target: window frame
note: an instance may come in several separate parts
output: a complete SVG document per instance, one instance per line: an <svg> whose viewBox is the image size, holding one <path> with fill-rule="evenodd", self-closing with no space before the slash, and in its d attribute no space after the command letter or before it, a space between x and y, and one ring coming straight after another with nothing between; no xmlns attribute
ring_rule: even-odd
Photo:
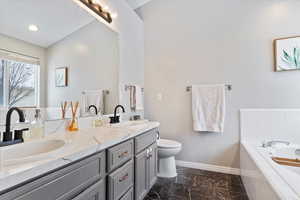
<svg viewBox="0 0 300 200"><path fill-rule="evenodd" d="M36 64L28 62L11 59L0 57L0 64L3 65L4 69L3 82L3 105L0 105L0 108L5 108L10 107L8 104L8 99L9 99L8 95L9 81L10 75L9 70L9 66L5 65L5 60L11 60L9 61L19 62L27 64L31 64L35 66L34 73L34 79L35 79L34 83L35 101L35 105L21 106L17 106L20 108L36 108L40 106L40 70L41 72L39 60ZM28 58L32 58L34 57L28 56ZM22 56L24 57L23 53Z"/></svg>

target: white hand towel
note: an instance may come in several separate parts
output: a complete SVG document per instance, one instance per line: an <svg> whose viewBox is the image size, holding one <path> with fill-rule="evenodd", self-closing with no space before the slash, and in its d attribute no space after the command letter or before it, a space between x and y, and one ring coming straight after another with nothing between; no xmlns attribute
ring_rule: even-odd
<svg viewBox="0 0 300 200"><path fill-rule="evenodd" d="M136 104L136 109L137 111L144 110L143 102L143 98L142 89L139 85L135 85L135 90L136 90L135 94Z"/></svg>
<svg viewBox="0 0 300 200"><path fill-rule="evenodd" d="M192 107L193 123L193 127L195 131L216 132L224 132L225 110L225 85L218 84L220 85L192 85Z"/></svg>
<svg viewBox="0 0 300 200"><path fill-rule="evenodd" d="M132 85L134 86L130 87L130 107L132 111L135 111L144 110L143 102L143 98L142 89L139 85Z"/></svg>
<svg viewBox="0 0 300 200"><path fill-rule="evenodd" d="M87 111L88 113L88 107L91 105L95 105L100 113L103 111L103 90L92 90L88 91L84 91L83 93L82 100L82 112L86 113Z"/></svg>

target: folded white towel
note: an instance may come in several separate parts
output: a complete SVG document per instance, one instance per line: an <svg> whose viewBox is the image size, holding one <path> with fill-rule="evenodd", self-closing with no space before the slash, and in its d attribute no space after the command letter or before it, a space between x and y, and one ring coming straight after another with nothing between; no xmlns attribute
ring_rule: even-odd
<svg viewBox="0 0 300 200"><path fill-rule="evenodd" d="M90 91L85 91L83 92L82 101L82 109L81 107L83 114L88 112L88 107L91 105L95 105L97 108L99 113L102 113L104 108L103 95L103 90L88 90Z"/></svg>
<svg viewBox="0 0 300 200"><path fill-rule="evenodd" d="M136 109L137 111L144 110L143 102L143 98L142 89L139 85L135 85L136 91L135 95L136 101Z"/></svg>
<svg viewBox="0 0 300 200"><path fill-rule="evenodd" d="M192 107L193 123L193 127L195 131L219 132L224 132L225 110L225 85L217 84L219 85L192 85Z"/></svg>

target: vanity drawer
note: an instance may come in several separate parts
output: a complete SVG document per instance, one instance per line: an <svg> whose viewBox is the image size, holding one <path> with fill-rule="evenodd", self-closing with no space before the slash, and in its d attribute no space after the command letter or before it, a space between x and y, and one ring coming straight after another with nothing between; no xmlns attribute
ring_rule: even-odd
<svg viewBox="0 0 300 200"><path fill-rule="evenodd" d="M106 199L105 182L104 180L101 180L91 186L74 198L71 200L104 200Z"/></svg>
<svg viewBox="0 0 300 200"><path fill-rule="evenodd" d="M50 174L44 176L31 182L23 185L17 188L10 192L4 194L0 196L0 200L64 200L68 200L73 198L80 193L93 184L101 179L105 176L105 154L103 151L102 153L96 154L83 160L61 169Z"/></svg>
<svg viewBox="0 0 300 200"><path fill-rule="evenodd" d="M107 164L108 172L109 172L115 169L119 166L123 164L127 161L131 159L133 156L133 150L134 144L133 140L129 140L129 141L119 144L118 145L108 149L107 152Z"/></svg>
<svg viewBox="0 0 300 200"><path fill-rule="evenodd" d="M158 130L157 129L153 129L141 135L136 137L135 140L135 154L137 154L152 144L157 140L157 134Z"/></svg>
<svg viewBox="0 0 300 200"><path fill-rule="evenodd" d="M133 172L134 174L134 169L133 160L130 160L130 161L108 176L108 200L119 200L133 185L134 181L134 177Z"/></svg>
<svg viewBox="0 0 300 200"><path fill-rule="evenodd" d="M133 189L132 187L123 197L122 196L120 200L134 200L134 196Z"/></svg>

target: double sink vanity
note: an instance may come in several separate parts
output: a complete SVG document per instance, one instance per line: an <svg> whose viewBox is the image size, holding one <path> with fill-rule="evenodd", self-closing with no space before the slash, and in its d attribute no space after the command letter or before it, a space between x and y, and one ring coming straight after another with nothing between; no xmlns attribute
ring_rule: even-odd
<svg viewBox="0 0 300 200"><path fill-rule="evenodd" d="M159 123L146 121L133 121L131 122L124 122L117 124L110 124L100 127L83 129L76 132L58 132L45 137L44 139L13 145L6 147L2 147L2 161L4 164L0 176L0 200L107 200L142 200L146 195L157 179L157 143Z"/></svg>
<svg viewBox="0 0 300 200"><path fill-rule="evenodd" d="M127 17L128 8L122 8L118 2L110 4L109 1L101 6L109 7L111 13L119 14L118 18L109 20L111 24L102 22L83 5L91 5L95 9L94 1L87 0L27 1L9 0L0 3L1 22L0 39L0 70L3 74L2 94L0 94L0 200L142 200L155 182L157 175L157 141L159 123L139 120L119 123L119 115L116 110L126 112L122 115L122 119L142 119L144 115L142 92L144 83L143 64L138 57L132 64L132 58L122 51L135 48L137 53L144 47L127 41L119 48L119 43L124 38L119 36L120 27L128 26L129 31L135 30L135 23L123 23L123 16ZM20 128L16 121L24 122L30 126ZM23 113L16 109L12 116L12 107L22 108ZM71 120L71 122L67 130L65 125ZM132 36L133 41L141 41ZM104 119L110 119L110 124ZM97 4L97 11L101 10ZM120 104L125 106L115 106Z"/></svg>

